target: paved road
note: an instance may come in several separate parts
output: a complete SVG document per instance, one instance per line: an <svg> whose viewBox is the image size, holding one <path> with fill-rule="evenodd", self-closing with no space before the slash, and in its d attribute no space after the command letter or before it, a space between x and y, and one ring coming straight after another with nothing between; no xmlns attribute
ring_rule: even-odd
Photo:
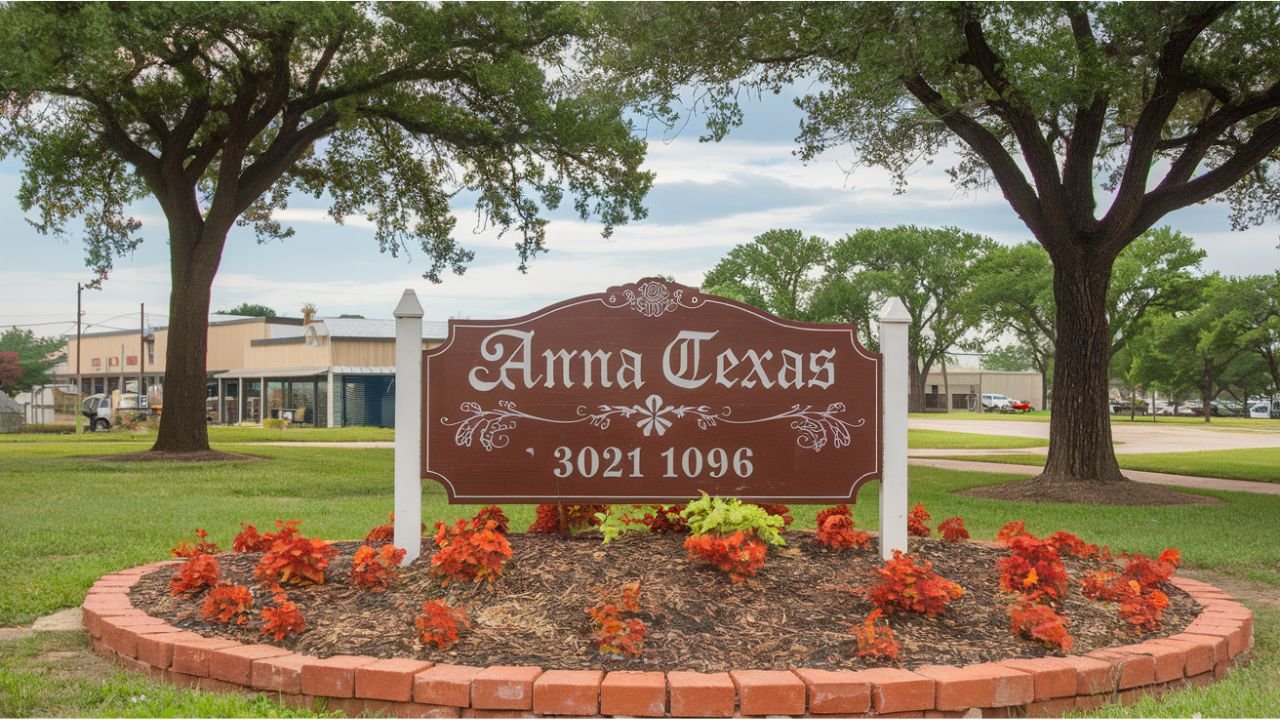
<svg viewBox="0 0 1280 720"><path fill-rule="evenodd" d="M1172 474L1132 470L1123 470L1124 476L1138 482L1161 485L1202 489L1280 495L1280 484L1176 475ZM1030 477L1038 474L1042 467L1012 464L912 456L909 461L911 465L919 465L953 470L998 473L1015 474Z"/></svg>
<svg viewBox="0 0 1280 720"><path fill-rule="evenodd" d="M1280 432L1229 428L1208 429L1197 426L1151 423L1125 423L1112 424L1113 440L1117 442L1117 452L1124 454L1182 452L1197 450L1221 450L1280 447ZM910 418L909 428L997 435L1005 435L1049 439L1049 422L1034 421L990 420L959 420ZM1015 451L1043 455L1047 453L1047 447L1022 449ZM1004 453L1002 451L982 450L982 454ZM944 454L964 454L953 450Z"/></svg>

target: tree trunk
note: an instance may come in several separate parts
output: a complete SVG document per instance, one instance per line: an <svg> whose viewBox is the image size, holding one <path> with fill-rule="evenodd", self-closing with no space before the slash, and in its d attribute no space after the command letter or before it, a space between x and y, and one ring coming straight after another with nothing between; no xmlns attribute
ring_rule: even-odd
<svg viewBox="0 0 1280 720"><path fill-rule="evenodd" d="M1112 443L1108 397L1110 346L1109 322L1107 315L1107 294L1114 259L1083 254L1074 256L1055 257L1053 282L1056 304L1057 351L1053 371L1054 400L1050 431L1050 445L1042 480L1058 482L1107 482L1124 481L1116 460Z"/></svg>
<svg viewBox="0 0 1280 720"><path fill-rule="evenodd" d="M949 382L946 359L945 353L941 360L940 364L943 382L944 396L944 409L948 414L951 409L951 396L949 386Z"/></svg>
<svg viewBox="0 0 1280 720"><path fill-rule="evenodd" d="M217 235L197 220L183 225L170 220L171 290L161 422L153 452L188 453L209 451L209 444L206 418L208 321L211 301L211 286L219 265L226 232Z"/></svg>
<svg viewBox="0 0 1280 720"><path fill-rule="evenodd" d="M921 413L925 411L924 402L924 384L926 379L925 374L921 372L918 359L915 354L909 351L908 356L910 389L909 390L909 412Z"/></svg>
<svg viewBox="0 0 1280 720"><path fill-rule="evenodd" d="M1205 423L1210 423L1212 410L1211 400L1212 388L1212 373L1210 360L1206 359L1204 362L1201 388L1202 410L1202 415Z"/></svg>

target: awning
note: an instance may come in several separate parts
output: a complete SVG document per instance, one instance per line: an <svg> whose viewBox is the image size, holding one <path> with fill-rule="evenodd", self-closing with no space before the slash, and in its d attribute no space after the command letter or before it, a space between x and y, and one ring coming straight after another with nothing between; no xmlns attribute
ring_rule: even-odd
<svg viewBox="0 0 1280 720"><path fill-rule="evenodd" d="M325 375L329 372L329 368L321 367L288 367L284 368L253 368L233 370L215 374L216 379L234 379L314 377L320 375Z"/></svg>

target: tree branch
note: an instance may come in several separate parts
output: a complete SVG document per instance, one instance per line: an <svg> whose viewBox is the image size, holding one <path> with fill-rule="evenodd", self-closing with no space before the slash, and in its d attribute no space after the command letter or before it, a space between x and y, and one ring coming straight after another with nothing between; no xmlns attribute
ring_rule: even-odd
<svg viewBox="0 0 1280 720"><path fill-rule="evenodd" d="M938 118L977 153L988 166L1011 206L1036 237L1052 242L1058 240L1049 232L1039 200L1017 164L1005 149L1000 140L974 119L953 107L921 76L917 74L903 79L904 86L921 104Z"/></svg>
<svg viewBox="0 0 1280 720"><path fill-rule="evenodd" d="M1155 151L1165 124L1178 102L1180 85L1183 81L1182 61L1193 43L1206 28L1230 9L1234 3L1215 2L1192 6L1196 9L1173 29L1161 49L1156 68L1157 73L1155 86L1133 129L1129 154L1113 204L1100 223L1104 243L1118 251L1129 238L1136 236L1131 227L1143 207L1142 200Z"/></svg>

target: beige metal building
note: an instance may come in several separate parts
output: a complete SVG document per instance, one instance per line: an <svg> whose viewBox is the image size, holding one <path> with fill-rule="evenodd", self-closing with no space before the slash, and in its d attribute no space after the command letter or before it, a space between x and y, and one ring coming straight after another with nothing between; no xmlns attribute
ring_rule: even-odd
<svg viewBox="0 0 1280 720"><path fill-rule="evenodd" d="M981 395L985 393L999 393L1016 400L1028 402L1036 410L1044 409L1045 405L1040 374L1034 371L1012 372L948 367L945 380L940 369L932 370L926 378L925 387L925 406L928 411L940 412L976 410Z"/></svg>
<svg viewBox="0 0 1280 720"><path fill-rule="evenodd" d="M308 322L294 318L270 318L215 315L210 317L207 354L209 422L224 424L259 423L264 419L288 419L294 423L319 426L366 425L394 425L394 319L324 318ZM84 394L135 389L140 382L145 392L162 385L168 329L160 326L143 335L140 331L115 331L84 334L79 348L74 337L67 343L67 363L56 370L58 379L75 386L77 354L79 349L81 388ZM447 323L423 321L424 348L436 346L447 336Z"/></svg>

